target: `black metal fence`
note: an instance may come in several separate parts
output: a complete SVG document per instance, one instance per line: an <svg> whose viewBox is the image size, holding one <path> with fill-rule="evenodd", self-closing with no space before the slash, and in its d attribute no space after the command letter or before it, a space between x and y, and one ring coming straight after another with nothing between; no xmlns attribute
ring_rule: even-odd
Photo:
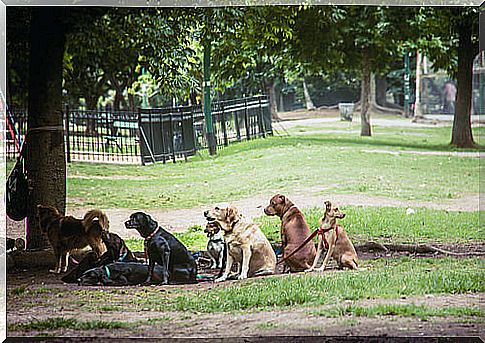
<svg viewBox="0 0 485 343"><path fill-rule="evenodd" d="M198 151L208 148L205 132L205 123L202 105L163 108L141 109L137 113L121 111L92 111L65 109L64 116L67 161L82 161L142 164L159 162L174 161L193 155ZM258 96L242 99L216 102L212 102L213 129L218 147L226 146L233 142L252 139L272 134L271 119L268 96ZM25 112L13 111L10 118L17 133L6 136L7 158L15 158L19 152L15 140L22 142L27 129L27 117Z"/></svg>

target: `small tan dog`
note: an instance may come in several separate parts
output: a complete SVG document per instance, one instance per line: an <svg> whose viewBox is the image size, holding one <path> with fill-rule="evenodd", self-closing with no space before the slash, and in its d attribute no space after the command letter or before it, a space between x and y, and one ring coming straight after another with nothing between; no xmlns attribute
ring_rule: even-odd
<svg viewBox="0 0 485 343"><path fill-rule="evenodd" d="M343 219L346 215L329 201L325 201L325 208L324 215L320 220L320 227L321 233L318 234L318 242L317 253L313 265L305 272L309 272L314 270L319 271L323 271L326 267L331 256L337 261L339 268L348 267L346 268L357 270L358 268L358 258L354 247L345 230L339 225L337 225L337 219ZM320 268L315 269L322 252L325 243L327 252L323 262Z"/></svg>
<svg viewBox="0 0 485 343"><path fill-rule="evenodd" d="M236 208L232 207L224 208L215 207L213 209L203 212L208 222L217 222L222 230L227 250L227 259L224 272L221 277L217 278L215 282L225 281L228 277L234 263L239 263L240 271L238 278L240 280L249 277L274 274L276 267L276 255L269 242L261 230L256 224L245 221Z"/></svg>

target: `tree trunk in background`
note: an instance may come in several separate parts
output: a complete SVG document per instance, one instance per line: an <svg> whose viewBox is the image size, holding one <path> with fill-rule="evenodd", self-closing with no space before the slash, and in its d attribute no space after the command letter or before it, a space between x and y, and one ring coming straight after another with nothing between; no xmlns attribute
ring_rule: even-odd
<svg viewBox="0 0 485 343"><path fill-rule="evenodd" d="M97 133L94 119L88 118L86 124L85 134L88 136L95 136ZM97 109L97 98L92 96L85 96L87 109L90 110L96 111Z"/></svg>
<svg viewBox="0 0 485 343"><path fill-rule="evenodd" d="M33 130L28 137L28 147L26 157L26 169L31 190L28 200L27 235L27 249L44 248L49 246L47 238L40 230L36 214L38 204L42 204L55 206L61 213L65 213L66 191L66 170L62 106L62 82L63 60L65 41L65 28L61 23L62 18L65 18L65 7L36 7L32 11L31 33L29 103L28 108L29 117L28 129L45 128L40 130ZM50 131L45 127L51 127Z"/></svg>
<svg viewBox="0 0 485 343"><path fill-rule="evenodd" d="M305 79L303 79L303 87L306 109L310 111L315 110L316 108L312 100L308 91L307 85L305 81Z"/></svg>
<svg viewBox="0 0 485 343"><path fill-rule="evenodd" d="M414 115L415 117L422 116L421 105L421 73L422 55L421 53L418 49L416 52L416 70L415 91L415 96Z"/></svg>
<svg viewBox="0 0 485 343"><path fill-rule="evenodd" d="M277 98L275 88L275 83L273 77L272 79L268 79L266 82L266 88L269 96L269 100L271 117L274 119L278 120L280 119L278 115L277 106Z"/></svg>
<svg viewBox="0 0 485 343"><path fill-rule="evenodd" d="M471 117L472 85L473 63L474 58L478 51L477 44L472 44L472 29L467 25L462 25L459 29L458 64L457 89L457 95L452 134L452 139L451 144L462 148L466 148L475 146L471 128Z"/></svg>
<svg viewBox="0 0 485 343"><path fill-rule="evenodd" d="M369 112L371 96L371 68L369 56L367 50L363 50L362 71L361 96L361 136L371 136L370 116Z"/></svg>
<svg viewBox="0 0 485 343"><path fill-rule="evenodd" d="M375 81L376 83L376 103L379 105L383 106L387 106L387 100L386 96L387 90L387 81L386 77L376 77Z"/></svg>

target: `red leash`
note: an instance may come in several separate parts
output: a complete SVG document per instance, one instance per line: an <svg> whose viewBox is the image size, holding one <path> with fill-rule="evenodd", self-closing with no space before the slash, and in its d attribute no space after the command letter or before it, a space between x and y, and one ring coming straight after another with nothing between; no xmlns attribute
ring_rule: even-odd
<svg viewBox="0 0 485 343"><path fill-rule="evenodd" d="M328 249L328 243L325 238L325 233L330 231L334 228L323 229L320 227L314 231L309 237L302 242L300 246L299 246L294 250L287 256L278 262L277 264L280 264L284 262L294 255L294 254L300 250L310 241L318 234L320 234L321 235L325 245L326 249ZM337 238L335 239L338 239L338 229L339 225L337 225L335 229L336 229Z"/></svg>

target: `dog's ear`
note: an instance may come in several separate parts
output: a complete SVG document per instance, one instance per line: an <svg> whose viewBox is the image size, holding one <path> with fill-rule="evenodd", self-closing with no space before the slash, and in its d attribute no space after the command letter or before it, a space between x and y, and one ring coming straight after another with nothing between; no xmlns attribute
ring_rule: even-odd
<svg viewBox="0 0 485 343"><path fill-rule="evenodd" d="M280 194L278 198L278 199L281 203L285 203L286 202L286 198L285 196Z"/></svg>
<svg viewBox="0 0 485 343"><path fill-rule="evenodd" d="M325 208L325 213L329 212L331 208L331 206L332 206L330 201L326 201L324 202Z"/></svg>
<svg viewBox="0 0 485 343"><path fill-rule="evenodd" d="M236 208L234 207L229 207L227 210L227 216L228 222L232 223L236 221L238 216L238 212Z"/></svg>
<svg viewBox="0 0 485 343"><path fill-rule="evenodd" d="M148 227L152 228L150 229L154 229L158 228L158 222L154 220L151 216L147 215L147 221Z"/></svg>

